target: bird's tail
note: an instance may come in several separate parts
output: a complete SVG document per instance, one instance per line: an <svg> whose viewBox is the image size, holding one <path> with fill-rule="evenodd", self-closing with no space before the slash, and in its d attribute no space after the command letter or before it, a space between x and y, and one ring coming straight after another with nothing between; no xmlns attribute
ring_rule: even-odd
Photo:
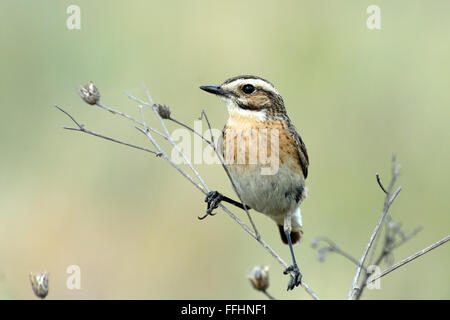
<svg viewBox="0 0 450 320"><path fill-rule="evenodd" d="M291 241L292 239L292 244L299 242L302 236L303 232L301 230L299 231L293 231L290 233ZM288 244L288 240L285 233L284 228L282 225L278 225L281 238L284 244Z"/></svg>

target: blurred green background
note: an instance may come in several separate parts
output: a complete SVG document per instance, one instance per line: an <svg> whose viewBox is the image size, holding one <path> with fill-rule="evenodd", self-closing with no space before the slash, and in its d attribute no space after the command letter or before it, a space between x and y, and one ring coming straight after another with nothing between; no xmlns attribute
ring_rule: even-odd
<svg viewBox="0 0 450 320"><path fill-rule="evenodd" d="M287 299L310 299L301 288L286 294L286 279L279 264L223 212L201 222L196 219L205 209L202 195L165 162L150 155L78 133L65 131L60 127L72 123L52 105L59 104L93 130L144 145L148 142L126 121L82 102L77 93L78 85L94 80L105 104L137 116L137 105L123 94L123 89L144 99L143 82L148 85L155 101L168 104L176 118L192 124L204 107L214 127L221 129L228 115L221 101L199 90L198 85L217 84L237 74L255 74L271 80L283 95L290 115L305 140L310 155L309 198L303 203L304 242L295 248L305 280L324 300L346 298L356 267L339 256L331 255L322 264L309 244L315 236L326 235L359 259L382 209L383 196L374 179L377 171L387 184L391 154L395 151L402 166L401 185L405 188L392 208L393 218L410 231L421 225L425 230L394 253L397 261L449 234L450 122L449 1L272 1L26 1L2 0L0 4L1 69L0 84L0 299L34 299L28 279L29 272L50 271L50 299L184 299L256 299L264 297L252 289L245 275L256 264L270 265L271 295ZM381 290L367 290L363 298L382 299L450 299L450 246L444 246L382 279ZM286 261L290 260L288 247L282 244L274 222L256 212L253 216L263 236ZM219 165L199 167L210 187L232 195L226 176ZM373 3L381 6L381 30L368 30L366 8ZM81 7L81 30L68 30L66 8L73 3ZM68 265L81 266L81 290L66 289Z"/></svg>

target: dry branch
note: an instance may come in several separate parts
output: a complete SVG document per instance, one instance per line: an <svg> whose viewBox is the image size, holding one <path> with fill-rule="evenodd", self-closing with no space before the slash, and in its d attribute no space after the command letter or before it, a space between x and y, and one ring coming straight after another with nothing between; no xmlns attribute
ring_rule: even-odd
<svg viewBox="0 0 450 320"><path fill-rule="evenodd" d="M402 189L400 187L393 191L397 179L399 174L399 167L395 163L395 156L393 156L392 161L392 176L390 184L388 188L389 189L385 189L377 173L377 181L384 193L386 194L384 203L384 207L380 218L373 232L358 264L351 288L350 288L347 299L351 300L355 298L362 290L361 286L357 284L361 274L361 272L368 254L374 243L375 238L377 237L385 220L391 206L394 201Z"/></svg>
<svg viewBox="0 0 450 320"><path fill-rule="evenodd" d="M442 239L423 249L408 257L388 268L377 275L372 277L370 280L366 282L366 285L388 274L393 271L414 260L436 248L444 244L450 240L450 234Z"/></svg>
<svg viewBox="0 0 450 320"><path fill-rule="evenodd" d="M423 227L418 227L409 233L403 232L401 223L395 223L392 219L389 213L389 209L401 190L400 187L394 190L395 183L399 174L399 168L395 163L395 156L393 156L391 166L392 178L388 188L385 188L378 173L376 175L376 180L379 186L385 195L384 205L381 216L372 234L360 260L355 259L351 254L342 249L332 240L327 237L316 237L311 244L312 247L317 249L319 261L324 261L325 257L330 253L335 253L342 256L357 266L357 270L347 299L360 299L364 290L369 284L426 253L442 245L450 240L448 236L443 239L390 267L379 274L374 274L369 267L374 265L379 267L384 261L391 265L390 261L392 257L393 251L411 239L421 231ZM384 232L384 237L381 249L378 253L377 245L380 241L382 232ZM367 258L370 253L370 259ZM362 273L362 281L360 279Z"/></svg>

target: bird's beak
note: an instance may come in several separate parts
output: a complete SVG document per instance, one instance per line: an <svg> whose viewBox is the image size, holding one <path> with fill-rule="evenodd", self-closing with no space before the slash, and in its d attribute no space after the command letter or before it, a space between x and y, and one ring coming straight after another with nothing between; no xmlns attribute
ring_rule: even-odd
<svg viewBox="0 0 450 320"><path fill-rule="evenodd" d="M227 96L228 94L229 93L220 86L200 86L200 90L201 89L205 91L216 95L223 96Z"/></svg>

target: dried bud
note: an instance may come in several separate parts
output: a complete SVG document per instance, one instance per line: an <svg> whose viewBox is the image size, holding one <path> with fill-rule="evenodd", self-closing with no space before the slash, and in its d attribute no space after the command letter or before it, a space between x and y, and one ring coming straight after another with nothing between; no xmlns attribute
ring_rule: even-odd
<svg viewBox="0 0 450 320"><path fill-rule="evenodd" d="M266 266L262 266L256 265L252 270L248 276L249 279L252 285L256 290L265 292L268 289L269 285L269 268Z"/></svg>
<svg viewBox="0 0 450 320"><path fill-rule="evenodd" d="M33 292L34 292L36 296L42 299L44 299L47 295L49 290L48 283L48 279L49 273L47 272L42 272L35 275L32 272L30 275L30 280Z"/></svg>
<svg viewBox="0 0 450 320"><path fill-rule="evenodd" d="M98 102L100 98L100 94L97 88L91 80L90 83L80 87L79 93L82 99L87 103L91 105L93 105L97 103Z"/></svg>
<svg viewBox="0 0 450 320"><path fill-rule="evenodd" d="M161 118L166 119L170 119L171 112L169 108L169 107L165 106L167 105L158 104L156 108L157 108L157 111Z"/></svg>

